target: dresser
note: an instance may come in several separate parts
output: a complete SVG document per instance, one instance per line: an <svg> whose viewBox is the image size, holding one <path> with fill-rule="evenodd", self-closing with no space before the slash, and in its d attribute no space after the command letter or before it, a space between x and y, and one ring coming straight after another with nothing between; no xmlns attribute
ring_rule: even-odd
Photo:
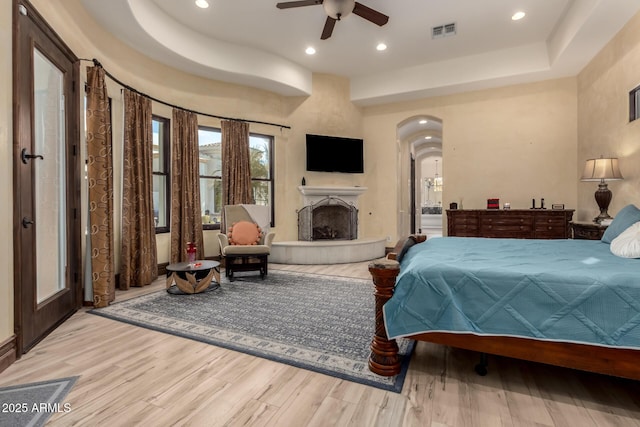
<svg viewBox="0 0 640 427"><path fill-rule="evenodd" d="M488 209L468 210L451 210L447 211L447 226L448 236L469 237L540 239L566 239L571 237L571 231L570 224L574 211L569 209L558 210L536 209L522 209L502 210L498 209L492 210Z"/></svg>

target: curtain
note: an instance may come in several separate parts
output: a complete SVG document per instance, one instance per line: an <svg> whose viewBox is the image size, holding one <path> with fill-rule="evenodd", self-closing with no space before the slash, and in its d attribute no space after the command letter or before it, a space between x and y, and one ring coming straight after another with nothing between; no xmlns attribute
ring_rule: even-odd
<svg viewBox="0 0 640 427"><path fill-rule="evenodd" d="M186 261L186 254L187 242L192 242L197 249L196 258L204 259L204 252L201 209L200 201L198 125L196 113L173 108L173 126L171 180L171 217L170 221L171 239L171 263Z"/></svg>
<svg viewBox="0 0 640 427"><path fill-rule="evenodd" d="M105 71L101 66L87 67L87 108L86 112L87 132L86 140L87 146L87 171L89 210L91 273L94 307L105 307L115 299L115 279L113 225L113 170L111 126L111 115L108 95L105 80Z"/></svg>
<svg viewBox="0 0 640 427"><path fill-rule="evenodd" d="M153 198L153 162L152 113L151 100L132 91L124 89L124 130L123 175L122 226L122 263L119 289L128 289L132 286L145 286L154 281L158 274Z"/></svg>
<svg viewBox="0 0 640 427"><path fill-rule="evenodd" d="M251 182L250 165L249 136L249 123L237 121L221 121L221 129L222 185L223 189L222 196L223 206L237 204L254 204Z"/></svg>

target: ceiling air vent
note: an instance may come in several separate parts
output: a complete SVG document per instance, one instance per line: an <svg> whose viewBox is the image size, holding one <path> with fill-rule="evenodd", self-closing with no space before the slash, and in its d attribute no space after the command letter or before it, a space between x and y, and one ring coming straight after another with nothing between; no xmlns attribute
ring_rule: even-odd
<svg viewBox="0 0 640 427"><path fill-rule="evenodd" d="M456 23L450 23L445 25L437 26L432 28L432 37L433 39L445 37L452 36L456 34Z"/></svg>

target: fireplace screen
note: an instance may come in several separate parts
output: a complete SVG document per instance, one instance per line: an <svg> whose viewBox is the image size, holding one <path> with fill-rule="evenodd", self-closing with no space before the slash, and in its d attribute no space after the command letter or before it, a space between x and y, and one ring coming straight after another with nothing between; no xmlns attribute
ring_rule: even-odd
<svg viewBox="0 0 640 427"><path fill-rule="evenodd" d="M357 239L357 219L358 211L356 207L345 202L339 198L331 197L327 197L317 203L305 206L298 213L298 240L310 241L313 240L350 240Z"/></svg>

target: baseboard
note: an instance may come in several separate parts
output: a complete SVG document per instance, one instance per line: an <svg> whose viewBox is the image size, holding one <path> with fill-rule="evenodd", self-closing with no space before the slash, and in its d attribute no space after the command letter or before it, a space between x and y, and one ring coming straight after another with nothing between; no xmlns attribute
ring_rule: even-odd
<svg viewBox="0 0 640 427"><path fill-rule="evenodd" d="M17 350L16 335L13 335L0 344L0 373L2 372L17 360Z"/></svg>

